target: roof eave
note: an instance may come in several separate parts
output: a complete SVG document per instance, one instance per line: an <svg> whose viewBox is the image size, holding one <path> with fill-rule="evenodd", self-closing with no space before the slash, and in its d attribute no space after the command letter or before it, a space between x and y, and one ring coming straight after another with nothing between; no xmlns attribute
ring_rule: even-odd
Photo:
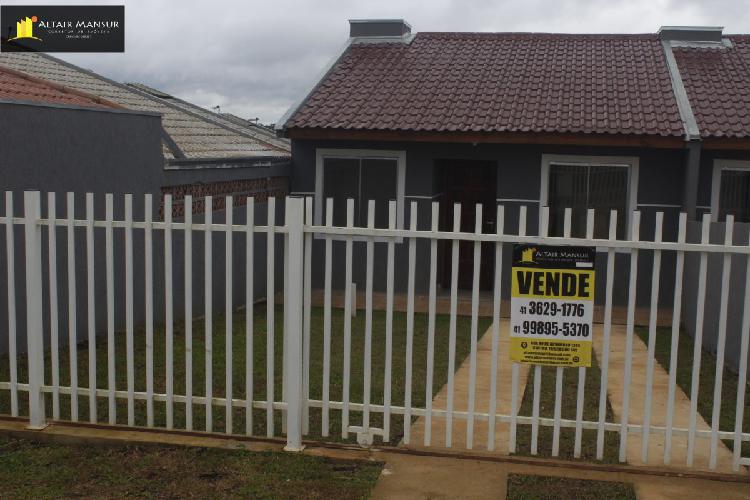
<svg viewBox="0 0 750 500"><path fill-rule="evenodd" d="M683 148L685 144L684 137L680 132L672 135L611 133L537 132L452 131L415 131L381 130L326 129L318 128L288 128L287 133L291 139L324 140L344 140L410 142L431 142L485 144L535 144L580 145L626 147L673 148Z"/></svg>

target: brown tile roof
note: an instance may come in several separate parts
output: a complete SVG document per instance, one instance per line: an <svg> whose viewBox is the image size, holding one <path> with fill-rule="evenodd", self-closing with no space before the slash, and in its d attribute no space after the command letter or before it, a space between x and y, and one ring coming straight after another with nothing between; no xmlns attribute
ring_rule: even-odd
<svg viewBox="0 0 750 500"><path fill-rule="evenodd" d="M672 89L663 51L658 35L581 35L502 33L418 33L410 44L392 43L364 43L351 45L326 77L286 124L286 128L312 128L438 132L453 131L476 132L537 132L681 136L684 131Z"/></svg>
<svg viewBox="0 0 750 500"><path fill-rule="evenodd" d="M120 108L116 104L97 97L46 81L0 65L0 99L6 100L58 104L97 108Z"/></svg>
<svg viewBox="0 0 750 500"><path fill-rule="evenodd" d="M673 50L690 103L702 137L718 137L741 138L750 136L750 35L729 35L732 47L720 48L697 48L675 47Z"/></svg>

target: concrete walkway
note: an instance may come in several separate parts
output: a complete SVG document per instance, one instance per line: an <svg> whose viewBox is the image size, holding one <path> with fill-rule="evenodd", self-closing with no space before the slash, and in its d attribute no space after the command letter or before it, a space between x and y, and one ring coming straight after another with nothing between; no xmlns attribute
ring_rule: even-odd
<svg viewBox="0 0 750 500"><path fill-rule="evenodd" d="M622 325L613 325L611 333L608 384L608 395L615 417L615 422L619 423L623 410L623 397L625 373L626 327ZM644 418L648 351L645 343L634 334L632 360L629 420L630 424L643 424ZM475 412L487 412L489 407L492 354L491 348L492 332L491 326L478 341ZM497 374L498 392L497 413L510 414L511 383L511 364L508 360L509 329L507 320L501 320L498 367ZM668 373L654 360L651 426L665 426L668 395ZM467 411L470 364L468 356L456 371L454 385L454 411ZM690 401L687 395L676 386L673 426L679 428L689 428ZM647 465L663 465L664 435L650 434ZM708 439L696 437L693 469L708 470L710 451ZM685 467L687 458L687 436L673 436L671 467ZM452 429L452 447L455 452L467 449L466 420L454 417ZM430 448L445 447L446 422L441 415L432 419ZM494 453L508 454L509 425L498 421L496 425ZM641 434L630 433L628 437L627 462L636 465L641 465ZM720 440L717 447L717 471L732 473L732 453ZM410 449L424 449L425 418L421 416L412 426ZM473 450L487 450L487 422L475 421ZM603 325L594 324L594 350L599 361L603 360ZM519 407L529 375L529 365L519 365ZM433 409L443 409L447 407L448 388L446 384L433 399ZM711 426L698 414L696 428L708 430Z"/></svg>
<svg viewBox="0 0 750 500"><path fill-rule="evenodd" d="M479 338L477 346L477 371L475 405L475 412L488 412L491 392L492 344L492 326ZM512 366L508 359L509 343L509 326L507 320L501 320L497 374L497 413L511 414ZM470 366L469 355L456 371L454 381L454 411L464 411L468 409ZM452 428L452 449L457 450L467 450L467 421L454 417ZM441 416L432 419L430 448L445 447L446 427L446 420ZM508 454L509 423L496 422L494 452ZM488 423L484 421L476 421L474 427L473 450L488 450ZM413 423L409 448L420 449L424 447L425 418L421 417ZM519 365L519 382L518 405L520 408L529 371L529 365ZM433 409L446 409L448 397L447 383L433 399Z"/></svg>
<svg viewBox="0 0 750 500"><path fill-rule="evenodd" d="M615 420L619 423L623 410L623 400L626 357L626 328L621 325L613 325L610 338L610 348L608 386L608 394L615 416ZM635 424L642 424L644 420L648 353L647 345L634 333L632 357L629 422ZM666 426L669 374L658 362L654 359L651 425L658 426ZM675 395L673 426L679 428L689 428L690 399L677 385ZM650 434L647 465L663 465L664 445L665 440L663 434ZM708 470L710 451L710 439L696 437L693 469ZM686 466L688 436L673 436L671 466L677 467ZM628 464L643 465L641 451L642 435L629 433L626 452ZM732 452L719 440L717 448L717 471L732 473ZM598 324L594 326L594 347L598 360L602 361L603 355L602 343L603 339L602 325ZM710 425L698 413L697 418L697 429L710 429Z"/></svg>

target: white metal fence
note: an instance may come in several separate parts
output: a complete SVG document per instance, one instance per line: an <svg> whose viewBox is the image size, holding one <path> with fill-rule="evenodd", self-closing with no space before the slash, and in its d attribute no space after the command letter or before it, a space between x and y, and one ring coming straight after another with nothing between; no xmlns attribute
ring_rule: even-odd
<svg viewBox="0 0 750 500"><path fill-rule="evenodd" d="M151 196L146 196L143 220L133 221L132 196L124 196L124 219L113 220L113 197L107 194L105 220L94 218L94 195L86 196L86 218L74 218L74 194L68 193L66 218L57 217L54 192L48 195L49 212L43 217L40 192L25 192L23 216L13 214L13 194L8 192L1 224L5 225L8 323L8 353L1 368L0 412L28 416L31 428L42 428L50 419L79 421L84 409L89 421L214 431L218 408L226 433L240 433L234 420L242 418L246 435L262 433L271 438L285 432L288 450L300 450L305 433L317 439L359 438L361 442L401 440L404 446L434 446L436 428L442 433L440 447L481 447L493 452L520 452L520 430L530 430L529 453L560 455L562 432L573 433L573 457L582 457L587 432L592 436L593 458L604 459L613 435L617 459L635 464L654 462L649 447L656 438L664 445L660 462L672 463L674 440L687 438L686 466L694 466L696 442L709 443L708 468L716 469L723 440L731 443L731 467L735 472L750 462L740 451L750 435L743 427L750 323L750 278L745 290L735 410L731 429L720 427L729 286L723 281L719 324L703 326L708 254L723 255L722 280L731 275L731 255L750 256L750 246L732 244L732 220L728 219L724 244L708 243L709 219L705 217L702 243L685 242L686 216L680 215L677 241L662 241L663 215L656 214L654 240L639 240L640 213L632 213L632 239L616 240L616 212L610 214L609 239L593 239L594 211L588 210L586 237L570 238L571 212L565 211L564 237L547 237L548 210L542 209L540 236L527 235L527 208L520 207L517 234L506 234L504 206L497 206L495 234L482 233L482 206L477 206L475 232L460 232L460 206L454 207L454 231L439 231L439 204L431 205L430 230L417 230L417 203L411 203L408 229L397 229L395 202L389 205L389 229L374 228L374 202L369 203L367 228L353 227L354 203L347 203L347 227L333 227L332 202L328 200L324 226L313 226L312 199L286 198L284 226L275 222L275 199L268 200L268 223L255 225L255 203L248 199L245 223L236 224L229 209L223 222L214 222L209 197L203 222L193 222L191 197L186 197L184 219L173 221L171 197L163 198L163 219L154 220ZM510 385L497 377L503 365L511 364L501 347L506 325L503 321L503 250L510 243L597 246L606 256L606 280L596 418L585 418L587 369L556 369L551 415L544 417L543 368L534 366L529 375L530 413L519 412L525 389L520 382L523 366L512 363ZM677 423L678 364L684 257L690 251L700 255L696 331L692 352L689 424ZM675 255L674 301L672 312L667 401L653 401L660 271L664 252ZM636 321L636 281L639 253L653 253L644 393L631 392ZM623 394L609 391L616 251L629 253L624 361L615 375L622 378ZM436 371L435 353L447 339L438 329L438 242L449 241L452 248L445 377L446 402L433 405L433 399L443 384ZM490 365L478 363L480 283L482 245L494 246ZM465 361L458 357L458 242L472 243L473 275ZM705 327L719 330L709 428L700 428L701 336ZM353 338L353 290L344 286L343 312L334 307L333 277L343 272L343 283L352 283L354 252L364 250L364 321L361 338ZM373 347L375 253L384 251L386 261L383 321L382 346ZM215 232L224 236L224 317L213 311L213 274ZM77 279L86 279L87 340L81 345L77 337ZM123 237L124 292L115 292L113 240ZM398 327L394 327L396 273L406 274L405 312ZM194 250L203 232L203 290L193 290ZM426 316L417 311L417 269L428 267ZM468 366L467 405L459 408L455 400L458 365ZM312 266L322 265L322 308L313 314ZM565 379L575 380L575 415L563 416ZM67 295L59 298L58 250L66 258ZM86 260L77 264L75 229L85 228ZM214 373L216 344L223 324L223 373ZM266 276L265 306L256 302L253 283L258 276ZM234 274L232 252L238 249L247 257L244 275ZM173 268L174 234L180 235L184 269ZM163 289L154 289L153 259L163 259ZM266 266L253 268L253 253L265 238ZM145 289L134 291L134 262L142 261ZM489 376L486 407L478 401L478 377ZM274 258L284 260L283 290L276 290ZM18 309L24 309L26 346L18 346ZM145 325L135 325L133 307L140 300L145 306ZM667 405L664 424L652 423L653 405ZM540 430L552 428L551 450L540 449ZM163 324L154 320L155 295L163 295ZM236 310L235 283L244 282L244 306ZM94 256L105 252L105 275L95 274ZM14 227L23 227L23 259L17 253ZM95 315L107 316L106 335L97 336ZM465 422L465 440L457 445L454 422ZM427 244L429 260L417 262L417 244ZM641 456L627 452L634 435L640 438ZM124 310L124 331L115 326L115 308ZM164 256L153 255L155 234L163 241ZM95 280L106 280L105 297L95 294ZM642 415L632 416L634 400L644 398ZM396 268L399 246L407 255L405 268ZM105 248L94 247L95 233L105 232ZM204 294L203 311L194 310L194 294ZM498 433L507 434L507 449L496 449ZM182 289L173 287L174 273L185 273ZM611 415L609 398L619 400L619 415ZM354 364L353 341L361 348L361 363ZM134 248L134 231L142 232L143 248ZM174 317L175 301L184 301L182 317ZM322 247L322 263L312 257L314 245ZM419 442L412 436L416 419L421 419ZM67 324L60 325L59 313L67 304ZM334 260L334 247L343 248L343 262ZM510 399L507 411L498 411L500 398ZM394 363L394 340L404 349ZM487 426L480 444L475 425ZM17 285L22 274L26 300ZM424 330L424 351L416 337ZM67 236L62 252L58 232ZM223 394L213 392L223 378ZM283 306L273 299L283 293Z"/></svg>

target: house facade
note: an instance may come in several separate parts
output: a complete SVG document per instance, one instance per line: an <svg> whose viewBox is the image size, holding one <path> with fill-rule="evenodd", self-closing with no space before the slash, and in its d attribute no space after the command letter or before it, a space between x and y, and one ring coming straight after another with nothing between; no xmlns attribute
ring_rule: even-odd
<svg viewBox="0 0 750 500"><path fill-rule="evenodd" d="M517 233L520 207L527 207L527 234L537 234L541 207L550 207L549 234L562 236L564 208L572 208L572 235L584 236L587 209L596 209L594 237L608 238L610 210L617 210L616 238L632 237L632 211L641 212L640 239L654 239L656 212L664 212L664 240L676 240L679 212L686 212L693 222L709 211L718 223L730 212L738 222L750 222L750 92L750 36L723 34L721 28L666 27L655 34L627 35L582 35L515 33L414 33L403 20L350 21L350 39L316 83L278 124L278 130L292 141L291 192L315 197L315 223L325 221L325 198L333 197L333 225L344 225L346 198L355 199L355 225L365 225L368 199L375 200L375 226L385 227L389 200L397 201L397 226L408 228L411 202L416 202L419 229L429 229L433 202L440 202L439 229L453 229L453 203L462 204L461 231L475 231L475 204L482 204L482 232L496 232L496 205L505 206L505 232ZM627 291L628 256L619 253L616 260L615 300L624 303ZM660 304L671 304L674 267L670 256L664 256ZM470 287L472 255L468 250L459 252L459 287ZM647 304L650 269L647 257L640 266L638 302ZM440 248L439 284L449 286L449 247ZM492 276L493 253L482 251L482 274ZM396 265L405 265L406 253L403 248ZM421 257L429 259L428 250L423 247Z"/></svg>

